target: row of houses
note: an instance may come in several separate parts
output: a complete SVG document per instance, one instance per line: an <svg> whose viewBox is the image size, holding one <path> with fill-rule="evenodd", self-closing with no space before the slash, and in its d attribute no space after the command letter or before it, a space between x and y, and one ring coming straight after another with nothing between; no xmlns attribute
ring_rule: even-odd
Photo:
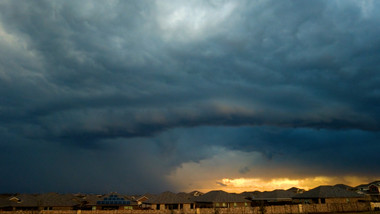
<svg viewBox="0 0 380 214"><path fill-rule="evenodd" d="M21 194L11 195L3 194L0 198L0 211L35 210L104 210L127 209L140 209L141 202L139 202L139 198L115 193L111 193L103 195L87 194L69 194L47 193L42 194ZM141 196L142 200L144 200L146 196Z"/></svg>
<svg viewBox="0 0 380 214"><path fill-rule="evenodd" d="M29 210L145 210L173 210L190 211L195 209L210 208L235 208L280 205L309 204L333 204L356 203L367 203L371 201L379 202L379 182L369 183L367 188L363 186L354 188L343 185L327 186L322 186L306 191L297 188L293 188L286 190L278 190L263 192L244 192L239 194L233 193L228 193L220 190L203 193L196 191L188 193L179 193L165 192L157 195L149 194L138 196L129 196L116 193L111 193L103 195L79 194L60 194L56 193L38 194L29 194L1 195L0 200L0 211Z"/></svg>
<svg viewBox="0 0 380 214"><path fill-rule="evenodd" d="M368 184L362 184L356 187L351 188L353 187L346 186L346 189L354 191L360 194L366 195L370 197L370 200L376 202L380 202L380 181L375 181Z"/></svg>

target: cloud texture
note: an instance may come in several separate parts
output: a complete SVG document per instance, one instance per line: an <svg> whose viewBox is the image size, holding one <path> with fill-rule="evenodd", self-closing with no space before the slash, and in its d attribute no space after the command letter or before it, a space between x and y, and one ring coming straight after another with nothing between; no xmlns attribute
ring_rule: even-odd
<svg viewBox="0 0 380 214"><path fill-rule="evenodd" d="M245 164L229 162L231 166L217 164L213 167L222 168L236 166L236 172L229 174L219 174L214 177L254 177L264 178L350 175L372 178L379 177L378 159L380 120L380 41L379 14L380 4L376 1L230 1L94 1L0 1L0 169L10 176L1 178L0 190L9 191L118 191L122 192L180 190L184 187L167 179L187 163L199 163L230 152L242 152L253 158Z"/></svg>

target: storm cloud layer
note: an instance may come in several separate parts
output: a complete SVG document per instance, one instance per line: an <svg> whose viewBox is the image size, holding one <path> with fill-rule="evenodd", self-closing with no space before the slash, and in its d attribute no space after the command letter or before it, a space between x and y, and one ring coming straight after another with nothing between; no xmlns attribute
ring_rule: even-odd
<svg viewBox="0 0 380 214"><path fill-rule="evenodd" d="M248 158L246 163L236 163L236 172L215 177L299 178L311 176L364 176L370 178L380 178L378 162L380 119L380 16L378 12L380 5L377 1L211 1L4 1L0 2L0 169L9 176L0 178L0 190L9 192L64 191L107 191L134 192L180 190L184 187L167 179L187 163L200 163L230 152L245 152ZM228 166L216 164L221 169Z"/></svg>

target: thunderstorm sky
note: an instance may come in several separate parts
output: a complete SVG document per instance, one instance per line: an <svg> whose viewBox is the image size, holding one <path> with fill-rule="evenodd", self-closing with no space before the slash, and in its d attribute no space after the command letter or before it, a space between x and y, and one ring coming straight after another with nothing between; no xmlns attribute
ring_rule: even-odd
<svg viewBox="0 0 380 214"><path fill-rule="evenodd" d="M364 0L321 0L317 1L287 0L276 1L266 0L207 0L179 1L165 0L49 1L45 0L27 1L0 0L0 171L0 192L109 192L134 193L222 189L235 192L281 188L296 186L308 188L323 184L343 183L356 185L380 178L380 7L380 1Z"/></svg>

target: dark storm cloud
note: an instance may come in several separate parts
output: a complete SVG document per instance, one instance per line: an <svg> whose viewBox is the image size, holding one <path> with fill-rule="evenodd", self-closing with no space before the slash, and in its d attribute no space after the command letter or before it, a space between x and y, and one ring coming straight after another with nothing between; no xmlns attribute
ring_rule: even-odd
<svg viewBox="0 0 380 214"><path fill-rule="evenodd" d="M256 173L257 170L261 172L255 176L267 178L280 177L286 176L292 178L322 175L337 176L349 175L364 176L379 176L378 171L379 171L377 153L380 145L378 145L379 133L377 132L354 130L329 130L323 129L271 127L266 126L254 127L240 126L242 127L198 127L190 129L180 129L167 132L166 135L173 136L177 140L169 142L176 142L178 155L184 154L193 148L204 153L197 156L183 156L183 162L190 160L197 161L201 160L208 156L219 155L223 156L225 154L214 153L211 148L214 146L225 148L230 151L258 152L263 155L261 160L253 158L251 162L245 162L235 170L243 176ZM282 174L284 169L292 171L288 174ZM191 148L186 147L190 144ZM261 173L265 170L265 174Z"/></svg>
<svg viewBox="0 0 380 214"><path fill-rule="evenodd" d="M378 53L377 54L378 37L365 35L377 35L377 29L371 18L367 20L361 17L359 7L352 6L342 10L323 2L298 4L285 2L269 8L269 3L257 6L239 7L235 9L246 15L238 19L232 13L226 25L240 23L223 34L212 35L203 40L167 44L160 37L160 29L154 22L156 12L152 5L142 3L108 4L103 7L87 2L80 6L67 3L40 2L23 5L5 4L2 19L5 30L26 39L27 44L39 58L42 69L29 71L40 79L10 86L3 94L15 93L13 99L21 93L28 105L23 109L24 114L15 113L23 123L27 117L43 126L49 124L59 136L77 138L78 133L88 133L95 138L106 138L114 136L144 136L172 127L185 125L220 124L228 125L255 124L336 128L352 128L377 130L379 113L375 106L378 100L376 94L378 80L370 78L376 76ZM135 118L142 108L146 111L143 115L156 114L163 115L165 121L157 123L147 118L143 122ZM106 117L99 120L95 131L81 125L86 118L102 116ZM49 118L67 124L66 128L48 123ZM20 92L20 87L27 88L29 92ZM360 40L369 37L370 41L364 43ZM370 49L363 53L357 54L364 48ZM301 12L294 13L299 7L303 8ZM354 13L348 17L347 10ZM267 11L259 8L268 6ZM266 42L272 43L266 48ZM369 48L368 43L375 44ZM334 9L336 14L329 13ZM112 127L115 122L120 123Z"/></svg>
<svg viewBox="0 0 380 214"><path fill-rule="evenodd" d="M103 146L101 152L96 152L85 149L61 146L48 142L34 141L28 140L28 142L20 142L19 140L17 145L9 145L6 150L2 150L2 161L0 165L1 169L5 171L7 175L0 178L2 192L45 192L49 191L68 192L75 192L102 193L116 191L131 194L142 194L148 191L153 192L158 192L164 189L174 189L174 187L167 183L164 176L159 176L168 173L171 168L170 162L160 159L152 154L156 153L157 148L153 146L154 153L148 148L152 146L142 142L131 144L112 142L112 146Z"/></svg>
<svg viewBox="0 0 380 214"><path fill-rule="evenodd" d="M279 2L265 1L200 1L186 2L110 1L106 2L82 1L27 1L23 2L1 1L0 8L0 131L3 140L0 147L16 156L25 154L27 148L37 153L45 142L52 153L57 147L79 148L89 160L96 160L91 152L102 151L107 145L120 146L123 141L135 148L135 138L144 137L154 146L147 151L150 156L171 151L167 156L169 163L157 164L157 168L166 172L186 161L197 161L211 154L199 152L206 147L186 140L189 145L198 145L198 153L191 155L181 149L184 144L174 138L156 139L160 134L187 127L224 126L228 127L253 126L275 127L284 131L274 137L261 136L253 143L242 138L228 141L228 134L219 133L227 138L216 142L205 142L206 146L216 144L231 149L260 151L270 159L279 157L275 148L283 146L283 154L306 154L309 146L317 157L297 155L289 161L289 165L310 157L310 163L315 163L318 155L330 154L336 149L343 149L342 158L347 161L360 140L357 133L363 133L368 148L374 148L380 126L380 78L378 74L380 57L379 16L376 12L380 5L375 1L360 2L356 1L283 1ZM294 137L287 138L288 128L300 128ZM60 159L50 166L63 164L66 152L61 151ZM348 147L338 143L346 135L355 137L347 139ZM331 149L317 150L328 141ZM343 165L337 158L332 166ZM372 166L374 157L364 161ZM140 173L139 167L127 168ZM286 139L282 145L276 139ZM128 152L133 160L138 156ZM151 144L143 143L142 150ZM242 168L243 173L250 168Z"/></svg>
<svg viewBox="0 0 380 214"><path fill-rule="evenodd" d="M378 170L376 152L379 148L378 141L380 133L355 130L335 130L295 129L264 127L258 127L254 128L242 127L231 131L223 137L225 145L233 150L250 151L258 151L265 155L268 165L263 166L273 165L273 167L294 169L296 176L317 175L325 173L333 176L356 174L364 176L379 175L372 169Z"/></svg>

